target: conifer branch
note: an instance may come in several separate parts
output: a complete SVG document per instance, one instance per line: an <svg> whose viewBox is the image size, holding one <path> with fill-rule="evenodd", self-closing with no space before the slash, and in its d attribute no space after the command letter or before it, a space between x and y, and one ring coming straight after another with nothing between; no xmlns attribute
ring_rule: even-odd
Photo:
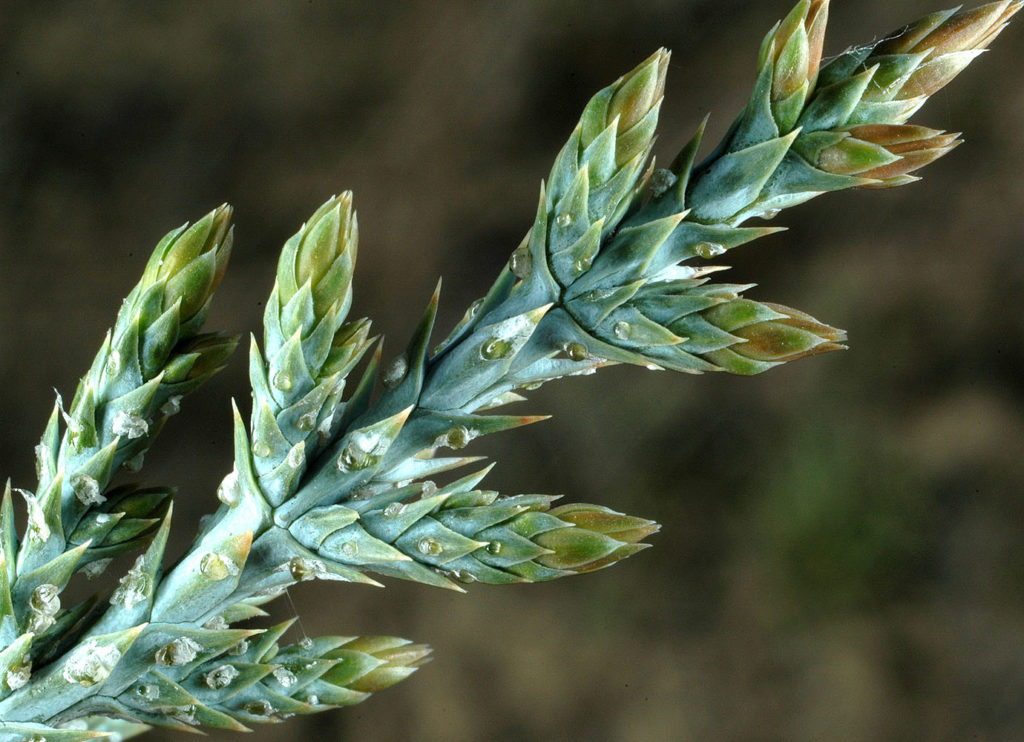
<svg viewBox="0 0 1024 742"><path fill-rule="evenodd" d="M23 494L29 508L25 534L18 538L9 483L0 502L0 742L39 738L69 741L138 734L150 726L233 729L360 702L412 674L428 659L428 647L392 637L324 637L281 646L290 621L262 629L237 626L268 615L261 607L295 583L316 579L377 584L372 574L456 589L468 582L500 584L542 581L601 569L645 549L658 524L590 503L553 506L556 497L538 494L504 496L478 487L489 468L439 486L433 479L480 460L458 453L479 436L533 424L544 417L495 413L541 383L619 363L682 371L753 374L802 357L842 348L846 335L800 311L743 296L753 286L710 282L721 267L704 262L778 229L742 225L833 190L898 186L959 144L958 136L907 122L915 111L992 43L1024 0L1002 0L967 11L935 13L881 40L822 63L828 0L802 0L763 40L752 99L712 154L696 165L704 126L667 169L654 169L650 155L670 56L663 48L591 99L543 185L533 225L492 288L438 346L431 344L440 295L436 289L406 350L382 368L380 344L349 391L346 380L372 345L369 319L348 320L359 231L350 192L327 200L283 247L265 314L262 350L253 338L248 362L253 404L248 425L233 407L234 466L218 488L219 507L178 562L164 569L172 512L170 490L111 484L118 468L135 468L180 399L220 369L237 340L199 331L231 250L230 209L222 205L194 225L171 232L158 246L67 409L59 398L37 450L38 487ZM98 572L113 556L139 553L113 590L68 608L60 596L76 571Z"/></svg>

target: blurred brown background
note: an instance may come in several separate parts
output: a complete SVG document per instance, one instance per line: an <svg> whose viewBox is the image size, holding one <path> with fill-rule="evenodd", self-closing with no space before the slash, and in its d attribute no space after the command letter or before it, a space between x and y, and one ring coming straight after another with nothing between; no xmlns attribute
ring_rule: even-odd
<svg viewBox="0 0 1024 742"><path fill-rule="evenodd" d="M393 633L433 644L437 659L410 680L356 707L257 731L262 739L697 741L798 740L1024 740L1024 434L1023 192L1024 32L1019 23L915 119L932 127L966 131L967 144L927 170L925 182L891 192L836 193L780 217L791 230L730 254L734 280L761 283L751 295L800 307L850 332L851 350L794 364L752 379L713 375L694 378L622 368L542 389L523 410L555 413L554 421L478 444L501 461L489 484L508 492L556 492L655 518L664 525L655 548L606 572L545 585L473 589L465 597L414 585L305 587L291 591L307 633ZM69 395L160 235L226 200L236 205L236 249L210 323L242 334L257 329L279 246L331 192L354 189L362 233L354 312L367 315L400 348L439 275L445 278L441 325L447 328L488 284L531 221L538 185L588 97L662 45L675 49L656 153L667 162L709 110L713 142L746 98L762 33L789 10L788 0L618 0L499 2L9 2L0 12L0 462L18 486L32 486L31 452L52 404L52 386ZM248 398L241 353L231 367L188 403L148 459L149 480L178 485L179 551L229 465L229 396ZM865 41L933 9L934 0L836 0L828 53Z"/></svg>

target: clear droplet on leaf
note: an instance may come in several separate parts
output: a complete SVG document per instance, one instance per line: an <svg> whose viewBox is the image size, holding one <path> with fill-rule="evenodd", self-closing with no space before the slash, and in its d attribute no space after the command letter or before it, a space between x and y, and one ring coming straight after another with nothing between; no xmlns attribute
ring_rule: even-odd
<svg viewBox="0 0 1024 742"><path fill-rule="evenodd" d="M224 664L208 672L204 676L204 680L207 686L212 689L221 689L227 687L237 678L240 673L233 665L228 664Z"/></svg>
<svg viewBox="0 0 1024 742"><path fill-rule="evenodd" d="M650 178L649 183L652 194L655 198L660 197L678 182L678 176L670 170L664 169L657 169L652 174Z"/></svg>
<svg viewBox="0 0 1024 742"><path fill-rule="evenodd" d="M165 416L171 416L179 413L181 408L180 405L182 399L182 395L171 395L158 410Z"/></svg>
<svg viewBox="0 0 1024 742"><path fill-rule="evenodd" d="M153 657L157 663L164 666L181 666L192 662L202 650L202 646L195 641L188 637L180 637L157 649Z"/></svg>
<svg viewBox="0 0 1024 742"><path fill-rule="evenodd" d="M73 491L76 497L82 504L87 506L96 504L100 504L107 499L102 493L98 480L86 474L77 474L71 477L70 482Z"/></svg>
<svg viewBox="0 0 1024 742"><path fill-rule="evenodd" d="M710 259L721 255L726 252L726 247L722 244L710 242L701 242L694 246L694 252L700 257L706 259Z"/></svg>
<svg viewBox="0 0 1024 742"><path fill-rule="evenodd" d="M172 718L187 724L192 725L196 725L196 720L195 716L196 712L196 707L193 703L176 708L171 714Z"/></svg>
<svg viewBox="0 0 1024 742"><path fill-rule="evenodd" d="M279 390L283 392L287 392L291 390L293 386L293 381L290 375L283 371L278 371L273 378L273 385Z"/></svg>
<svg viewBox="0 0 1024 742"><path fill-rule="evenodd" d="M219 615L214 615L203 623L203 628L211 630L225 630L229 628L229 624L223 616Z"/></svg>
<svg viewBox="0 0 1024 742"><path fill-rule="evenodd" d="M65 663L62 673L63 678L70 683L76 683L84 687L89 687L105 681L122 657L121 652L113 645L100 645L90 640L85 643L72 652Z"/></svg>
<svg viewBox="0 0 1024 742"><path fill-rule="evenodd" d="M565 343L563 347L564 351L569 358L574 361L579 362L583 361L587 359L587 349L583 344L576 342Z"/></svg>
<svg viewBox="0 0 1024 742"><path fill-rule="evenodd" d="M264 700L258 700L247 703L243 706L243 710L252 715L268 717L272 715L274 710L270 703Z"/></svg>
<svg viewBox="0 0 1024 742"><path fill-rule="evenodd" d="M313 580L325 576L327 572L326 566L322 561L303 557L294 557L287 563L287 568L293 579L299 582Z"/></svg>
<svg viewBox="0 0 1024 742"><path fill-rule="evenodd" d="M157 700L160 696L159 689L155 684L143 683L135 686L135 694L144 700L149 702Z"/></svg>
<svg viewBox="0 0 1024 742"><path fill-rule="evenodd" d="M200 572L211 580L217 581L239 574L239 566L230 559L213 552L208 552L202 558L200 562Z"/></svg>
<svg viewBox="0 0 1024 742"><path fill-rule="evenodd" d="M291 448L286 459L288 465L294 469L300 469L305 463L305 444L301 441Z"/></svg>
<svg viewBox="0 0 1024 742"><path fill-rule="evenodd" d="M17 690L27 684L31 676L31 662L25 664L16 666L6 672L4 676L4 682L11 691Z"/></svg>
<svg viewBox="0 0 1024 742"><path fill-rule="evenodd" d="M29 599L29 606L30 614L27 628L34 633L38 634L43 632L55 623L54 615L60 610L59 590L54 584L44 583L35 588L32 592Z"/></svg>
<svg viewBox="0 0 1024 742"><path fill-rule="evenodd" d="M229 474L224 477L217 489L217 496L220 501L230 507L236 506L241 500L242 494L237 470L233 469Z"/></svg>
<svg viewBox="0 0 1024 742"><path fill-rule="evenodd" d="M624 321L620 321L615 324L613 328L613 333L615 337L621 340L625 340L630 337L632 329L629 323Z"/></svg>
<svg viewBox="0 0 1024 742"><path fill-rule="evenodd" d="M140 555L136 560L132 568L120 579L118 587L114 591L110 599L111 605L123 605L126 609L130 609L136 605L145 601L147 590L149 586L149 578L145 570L145 555Z"/></svg>
<svg viewBox="0 0 1024 742"><path fill-rule="evenodd" d="M425 537L420 539L417 545L417 548L420 553L424 555L437 555L443 552L443 546L433 538Z"/></svg>
<svg viewBox="0 0 1024 742"><path fill-rule="evenodd" d="M559 227L564 229L572 225L573 221L573 216L568 213L562 213L557 216L555 220L555 224Z"/></svg>
<svg viewBox="0 0 1024 742"><path fill-rule="evenodd" d="M409 368L408 358L404 354L398 356L391 361L385 368L382 375L382 382L385 387L389 389L395 388L406 378Z"/></svg>
<svg viewBox="0 0 1024 742"><path fill-rule="evenodd" d="M278 683L285 688L292 687L297 682L297 678L295 674L289 670L283 667L279 667L272 672L273 676Z"/></svg>
<svg viewBox="0 0 1024 742"><path fill-rule="evenodd" d="M529 251L528 244L524 241L512 254L509 260L509 269L518 279L523 279L532 271L532 256Z"/></svg>
<svg viewBox="0 0 1024 742"><path fill-rule="evenodd" d="M456 450L464 448L475 436L473 432L464 426L456 426L446 433L445 442L448 447Z"/></svg>
<svg viewBox="0 0 1024 742"><path fill-rule="evenodd" d="M111 424L111 430L114 435L121 436L131 439L136 439L145 436L148 431L148 423L143 417L120 410L115 414Z"/></svg>
<svg viewBox="0 0 1024 742"><path fill-rule="evenodd" d="M296 424L298 429L303 432L312 432L316 426L317 414L315 411L310 411L300 416Z"/></svg>
<svg viewBox="0 0 1024 742"><path fill-rule="evenodd" d="M405 504L397 502L391 502L383 510L383 515L388 518L393 518L397 517L403 513L405 509Z"/></svg>
<svg viewBox="0 0 1024 742"><path fill-rule="evenodd" d="M512 349L511 343L500 338L491 338L481 346L480 355L486 360L498 360L506 357L511 353Z"/></svg>

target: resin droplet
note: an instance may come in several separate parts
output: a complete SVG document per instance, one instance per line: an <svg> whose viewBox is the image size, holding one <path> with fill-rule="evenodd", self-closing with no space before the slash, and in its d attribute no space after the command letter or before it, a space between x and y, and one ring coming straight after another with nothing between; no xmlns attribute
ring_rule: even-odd
<svg viewBox="0 0 1024 742"><path fill-rule="evenodd" d="M190 638L186 637L180 637L158 649L154 654L154 658L157 663L164 666L181 666L192 662L202 650L202 646Z"/></svg>
<svg viewBox="0 0 1024 742"><path fill-rule="evenodd" d="M331 412L324 419L320 421L317 430L321 444L324 444L332 438L332 429L334 425L335 417L335 412Z"/></svg>
<svg viewBox="0 0 1024 742"><path fill-rule="evenodd" d="M145 571L145 555L139 555L130 571L120 578L119 585L114 591L110 599L111 605L123 605L126 609L130 609L136 605L145 601L147 590L149 586L149 578Z"/></svg>
<svg viewBox="0 0 1024 742"><path fill-rule="evenodd" d="M202 558L200 564L200 573L214 581L217 581L239 574L239 567L230 559L209 551Z"/></svg>
<svg viewBox="0 0 1024 742"><path fill-rule="evenodd" d="M182 395L173 395L158 409L164 416L171 416L180 412L180 404L182 399Z"/></svg>
<svg viewBox="0 0 1024 742"><path fill-rule="evenodd" d="M432 496L437 493L438 489L436 483L430 480L425 480L422 484L421 496L426 497Z"/></svg>
<svg viewBox="0 0 1024 742"><path fill-rule="evenodd" d="M36 470L37 478L42 480L44 472L48 469L48 464L52 465L53 461L49 447L41 443L34 447Z"/></svg>
<svg viewBox="0 0 1024 742"><path fill-rule="evenodd" d="M337 467L341 471L359 470L369 468L376 465L387 450L388 442L383 439L379 433L364 431L355 431L351 435L339 459Z"/></svg>
<svg viewBox="0 0 1024 742"><path fill-rule="evenodd" d="M237 668L229 664L224 664L208 672L204 676L204 681L209 688L214 689L221 689L226 687L232 683L240 674Z"/></svg>
<svg viewBox="0 0 1024 742"><path fill-rule="evenodd" d="M119 351L114 350L110 352L107 361L107 371L112 374L116 375L119 371L121 367L121 359Z"/></svg>
<svg viewBox="0 0 1024 742"><path fill-rule="evenodd" d="M579 274L589 270L592 264L592 258L586 257L588 258L581 258L576 260L573 265L575 273Z"/></svg>
<svg viewBox="0 0 1024 742"><path fill-rule="evenodd" d="M136 695L147 701L155 701L160 697L159 689L156 685L147 683L136 685L135 690Z"/></svg>
<svg viewBox="0 0 1024 742"><path fill-rule="evenodd" d="M294 385L290 375L283 371L278 371L273 378L273 385L279 390L285 392L290 391Z"/></svg>
<svg viewBox="0 0 1024 742"><path fill-rule="evenodd" d="M190 725L195 725L196 723L195 715L196 711L196 707L193 703L176 708L171 715L172 718Z"/></svg>
<svg viewBox="0 0 1024 742"><path fill-rule="evenodd" d="M313 649L314 644L313 640L307 636L303 638L303 639L299 641L299 646L306 650Z"/></svg>
<svg viewBox="0 0 1024 742"><path fill-rule="evenodd" d="M568 213L562 213L557 216L555 220L556 225L561 228L566 228L573 224L573 216Z"/></svg>
<svg viewBox="0 0 1024 742"><path fill-rule="evenodd" d="M73 491L77 499L84 505L88 505L99 504L105 501L106 497L101 493L99 482L93 477L83 474L77 474L71 477L70 482Z"/></svg>
<svg viewBox="0 0 1024 742"><path fill-rule="evenodd" d="M300 416L296 424L298 429L303 432L312 432L316 426L317 413L315 411L311 411Z"/></svg>
<svg viewBox="0 0 1024 742"><path fill-rule="evenodd" d="M397 517L403 513L405 509L405 505L398 502L394 502L388 504L383 510L384 517L391 518Z"/></svg>
<svg viewBox="0 0 1024 742"><path fill-rule="evenodd" d="M88 641L73 651L65 663L62 674L66 681L76 683L84 687L89 687L105 681L122 657L121 652L113 645L100 646L94 641Z"/></svg>
<svg viewBox="0 0 1024 742"><path fill-rule="evenodd" d="M129 439L136 439L145 436L148 432L148 422L140 416L127 413L123 411L118 411L114 416L111 425L111 430L115 435L127 437Z"/></svg>
<svg viewBox="0 0 1024 742"><path fill-rule="evenodd" d="M518 278L523 279L532 271L532 256L529 251L528 244L524 241L512 254L509 260L509 270Z"/></svg>
<svg viewBox="0 0 1024 742"><path fill-rule="evenodd" d="M305 443L301 441L291 448L286 458L287 464L294 469L300 469L305 463Z"/></svg>
<svg viewBox="0 0 1024 742"><path fill-rule="evenodd" d="M457 426L448 431L445 438L445 442L447 446L453 449L462 449L475 437L474 433L464 426Z"/></svg>
<svg viewBox="0 0 1024 742"><path fill-rule="evenodd" d="M215 615L203 623L203 628L211 630L225 630L229 628L229 624L223 616L219 615Z"/></svg>
<svg viewBox="0 0 1024 742"><path fill-rule="evenodd" d="M344 555L350 558L356 557L358 553L358 545L352 541L346 541L341 545L341 550Z"/></svg>
<svg viewBox="0 0 1024 742"><path fill-rule="evenodd" d="M295 674L289 670L283 667L279 667L272 672L273 676L278 683L285 688L292 687L297 682L297 678Z"/></svg>
<svg viewBox="0 0 1024 742"><path fill-rule="evenodd" d="M443 552L443 546L433 538L425 537L420 539L417 545L417 548L420 553L424 555L437 555Z"/></svg>
<svg viewBox="0 0 1024 742"><path fill-rule="evenodd" d="M55 623L54 615L60 610L59 590L54 584L45 583L36 587L31 594L29 600L30 614L27 629L36 634L40 634Z"/></svg>
<svg viewBox="0 0 1024 742"><path fill-rule="evenodd" d="M231 507L236 506L241 500L242 494L240 484L238 480L238 472L234 468L229 474L224 477L217 489L217 497L223 503Z"/></svg>
<svg viewBox="0 0 1024 742"><path fill-rule="evenodd" d="M4 680L8 688L13 691L26 685L30 679L31 675L31 663L17 666L6 672L4 676Z"/></svg>
<svg viewBox="0 0 1024 742"><path fill-rule="evenodd" d="M766 220L772 220L778 216L781 211L780 209L768 209L763 212L760 216Z"/></svg>
<svg viewBox="0 0 1024 742"><path fill-rule="evenodd" d="M500 338L491 338L481 346L480 355L486 360L498 360L506 357L512 352L512 344L509 342Z"/></svg>
<svg viewBox="0 0 1024 742"><path fill-rule="evenodd" d="M586 348L583 344L576 342L571 342L564 345L563 348L567 356L573 361L580 362L587 359L587 352Z"/></svg>
<svg viewBox="0 0 1024 742"><path fill-rule="evenodd" d="M308 559L303 557L294 557L287 563L287 568L293 579L299 582L313 580L325 576L327 572L325 564L319 560Z"/></svg>
<svg viewBox="0 0 1024 742"><path fill-rule="evenodd" d="M726 252L726 248L723 244L708 242L701 242L694 246L694 250L695 254L704 259L710 259L721 255Z"/></svg>
<svg viewBox="0 0 1024 742"><path fill-rule="evenodd" d="M265 700L259 700L246 703L243 707L244 711L255 716L262 716L267 717L271 715L275 709Z"/></svg>
<svg viewBox="0 0 1024 742"><path fill-rule="evenodd" d="M252 449L253 453L258 457L262 458L266 458L270 456L272 452L270 446L263 441L257 441L253 444Z"/></svg>
<svg viewBox="0 0 1024 742"><path fill-rule="evenodd" d="M25 499L28 512L28 528L30 533L36 538L41 541L45 541L49 539L51 533L50 528L46 521L46 516L36 496L23 490L19 490Z"/></svg>
<svg viewBox="0 0 1024 742"><path fill-rule="evenodd" d="M319 700L318 695L312 694L305 697L305 703L312 705L319 705Z"/></svg>
<svg viewBox="0 0 1024 742"><path fill-rule="evenodd" d="M614 325L613 330L615 337L621 340L625 340L630 337L632 329L629 323L621 321Z"/></svg>
<svg viewBox="0 0 1024 742"><path fill-rule="evenodd" d="M676 174L666 169L657 169L652 174L649 181L650 188L653 196L656 198L660 197L679 181Z"/></svg>
<svg viewBox="0 0 1024 742"><path fill-rule="evenodd" d="M486 548L487 552L493 555L496 555L500 553L502 549L502 544L498 541L492 541L488 543Z"/></svg>
<svg viewBox="0 0 1024 742"><path fill-rule="evenodd" d="M405 379L409 369L408 360L404 354L393 359L385 368L382 375L382 382L385 387L389 389L395 388Z"/></svg>
<svg viewBox="0 0 1024 742"><path fill-rule="evenodd" d="M245 654L249 648L249 642L247 639L243 639L237 644L228 649L228 654L236 656Z"/></svg>

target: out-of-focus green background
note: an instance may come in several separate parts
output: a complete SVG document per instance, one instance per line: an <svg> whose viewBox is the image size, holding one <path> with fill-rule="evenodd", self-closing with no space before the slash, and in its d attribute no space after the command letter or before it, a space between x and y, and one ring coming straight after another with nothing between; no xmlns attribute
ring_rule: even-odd
<svg viewBox="0 0 1024 742"><path fill-rule="evenodd" d="M502 462L488 481L505 492L554 492L655 518L665 526L652 549L606 572L545 585L473 589L467 597L416 586L302 586L291 591L306 633L393 633L433 644L437 659L410 680L358 707L259 730L262 739L562 741L1024 740L1024 318L1020 308L1024 287L1024 82L1024 29L1012 26L989 52L918 115L919 123L966 132L967 142L909 188L830 195L779 217L791 230L729 254L733 280L759 282L752 296L797 306L850 331L850 351L799 362L756 378L680 376L621 367L538 391L522 410L555 413L554 421L478 444ZM226 200L237 207L234 263L216 301L211 324L244 334L258 328L279 246L330 193L354 189L362 234L353 311L368 315L400 348L440 274L445 278L441 325L449 326L490 281L531 222L538 185L589 95L664 45L674 50L657 154L669 160L709 110L714 141L746 98L762 33L789 10L787 0L540 0L529 2L110 2L7 3L0 19L0 461L17 486L32 487L32 449L52 403L52 386L69 395L152 247L164 232ZM229 396L248 398L243 353L229 369L189 402L149 458L148 480L178 485L179 553L229 465ZM935 8L931 0L836 0L827 53L873 38Z"/></svg>

